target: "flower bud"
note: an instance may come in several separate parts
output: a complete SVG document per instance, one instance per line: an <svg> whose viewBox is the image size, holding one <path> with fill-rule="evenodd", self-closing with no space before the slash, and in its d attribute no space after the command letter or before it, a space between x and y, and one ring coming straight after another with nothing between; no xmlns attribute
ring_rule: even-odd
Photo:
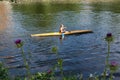
<svg viewBox="0 0 120 80"><path fill-rule="evenodd" d="M50 74L52 73L52 70L48 70L47 73Z"/></svg>
<svg viewBox="0 0 120 80"><path fill-rule="evenodd" d="M113 38L112 33L107 33L105 39L107 42L112 42L113 40Z"/></svg>
<svg viewBox="0 0 120 80"><path fill-rule="evenodd" d="M19 39L18 38L15 42L16 45L21 43L21 40Z"/></svg>
<svg viewBox="0 0 120 80"><path fill-rule="evenodd" d="M111 71L116 71L118 68L118 63L114 61L112 61L109 66Z"/></svg>
<svg viewBox="0 0 120 80"><path fill-rule="evenodd" d="M17 39L15 42L15 43L17 47L17 48L21 48L23 45L23 41L22 43L21 39Z"/></svg>
<svg viewBox="0 0 120 80"><path fill-rule="evenodd" d="M112 37L112 33L107 33L107 37Z"/></svg>

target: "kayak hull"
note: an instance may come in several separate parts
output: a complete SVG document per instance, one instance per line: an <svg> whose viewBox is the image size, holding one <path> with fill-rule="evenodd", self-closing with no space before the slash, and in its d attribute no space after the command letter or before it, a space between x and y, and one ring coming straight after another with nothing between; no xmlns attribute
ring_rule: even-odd
<svg viewBox="0 0 120 80"><path fill-rule="evenodd" d="M50 32L52 33L47 33L35 34L31 34L32 37L41 37L54 36L61 36L62 34L63 33L55 32ZM75 30L73 31L67 31L63 34L66 35L78 34L87 33L91 33L93 31L89 30Z"/></svg>

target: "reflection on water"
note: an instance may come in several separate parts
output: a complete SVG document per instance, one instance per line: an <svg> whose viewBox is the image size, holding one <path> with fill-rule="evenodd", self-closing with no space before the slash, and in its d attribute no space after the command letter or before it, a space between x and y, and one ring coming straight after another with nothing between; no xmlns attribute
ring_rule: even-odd
<svg viewBox="0 0 120 80"><path fill-rule="evenodd" d="M22 14L23 14L24 21L21 23L28 27L25 28L31 29L30 27L34 26L35 27L39 28L43 28L44 31L47 27L47 29L52 31L56 28L55 24L56 25L58 21L56 22L56 19L57 18L57 19L61 19L62 18L63 20L67 18L67 17L71 17L72 15L73 14L68 15L67 12L67 11L72 11L70 12L75 11L76 11L80 9L80 7L79 9L80 5L66 4L40 4L24 5L22 4L18 6L16 5L13 7L15 11L20 11L21 13ZM58 12L64 12L62 11L66 11L66 13L63 14L67 15L69 16L59 16L62 15ZM31 24L31 26L27 25L30 24ZM52 26L54 27L49 27ZM55 18L55 15L56 17L56 18ZM60 25L57 25L58 26Z"/></svg>
<svg viewBox="0 0 120 80"><path fill-rule="evenodd" d="M11 39L8 38L11 36L5 36L8 35L9 33L9 30L7 30L11 27L8 27L12 24L10 20L11 20L10 13L11 15L11 6L9 2L5 1L4 2L0 2L0 52L2 52L2 49L4 54L0 54L0 55L4 55L6 53L4 53L6 46L11 45L6 43L9 42L7 41L11 42ZM7 51L6 50L6 52L7 52ZM7 33L8 33L8 34L7 34Z"/></svg>
<svg viewBox="0 0 120 80"><path fill-rule="evenodd" d="M120 36L119 38L120 32L120 16L119 3L104 3L98 4L100 3L88 4L42 4L36 3L38 4L16 4L12 5L12 9L13 13L9 15L13 18L9 20L13 23L9 26L10 27L1 31L4 31L0 35L0 45L3 45L2 50L0 50L0 56L2 60L6 62L6 65L10 67L9 71L10 71L11 75L25 74L25 71L20 53L21 52L15 48L14 44L14 40L20 38L18 39L22 39L25 43L24 48L26 54L32 54L31 63L30 62L31 72L34 73L40 71L46 71L55 64L56 64L56 55L51 52L51 49L54 45L59 47L58 54L63 59L63 63L64 67L63 68L66 74L67 73L74 74L81 73L85 74L85 77L89 75L89 73L93 73L97 71L98 75L99 74L103 71L106 53L107 52L106 45L104 38L107 32L112 32L115 38L115 42L112 43L111 52L112 53L111 60L114 60L119 61L120 55L119 56L120 51L118 47L120 47ZM61 23L63 23L67 28L69 30L88 29L93 30L94 33L90 34L77 35L65 36L64 40L62 40L62 44L59 36L45 37L30 37L30 34L38 33L42 33L58 31ZM7 22L7 20L5 20L5 25ZM1 15L3 13L1 12L0 12ZM8 25L7 26L4 28L8 27Z"/></svg>
<svg viewBox="0 0 120 80"><path fill-rule="evenodd" d="M120 1L114 1L116 2L104 3L98 3L90 4L94 7L93 10L95 11L99 11L97 12L102 11L110 11L116 13L120 13L120 9L119 11L120 5L119 6L120 2Z"/></svg>
<svg viewBox="0 0 120 80"><path fill-rule="evenodd" d="M8 2L1 2L0 5L0 32L5 31L6 28L9 22L9 17L10 9L11 5L10 7ZM8 5L8 6L7 7L7 5Z"/></svg>

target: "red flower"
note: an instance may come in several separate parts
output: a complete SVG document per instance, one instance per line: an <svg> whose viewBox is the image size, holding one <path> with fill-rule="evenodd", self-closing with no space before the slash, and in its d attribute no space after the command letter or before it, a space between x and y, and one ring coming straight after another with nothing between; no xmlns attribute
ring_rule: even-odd
<svg viewBox="0 0 120 80"><path fill-rule="evenodd" d="M110 70L115 72L118 68L118 63L114 61L112 61L109 66L110 68Z"/></svg>
<svg viewBox="0 0 120 80"><path fill-rule="evenodd" d="M48 70L47 73L50 74L52 73L52 70Z"/></svg>
<svg viewBox="0 0 120 80"><path fill-rule="evenodd" d="M112 37L112 33L107 33L106 37Z"/></svg>
<svg viewBox="0 0 120 80"><path fill-rule="evenodd" d="M107 42L112 42L113 40L113 38L112 33L107 33L105 39Z"/></svg>
<svg viewBox="0 0 120 80"><path fill-rule="evenodd" d="M111 66L115 67L116 65L117 67L118 63L114 61L112 61L111 64Z"/></svg>
<svg viewBox="0 0 120 80"><path fill-rule="evenodd" d="M17 47L17 48L21 48L23 45L23 41L22 43L21 39L17 39L15 42L15 43Z"/></svg>
<svg viewBox="0 0 120 80"><path fill-rule="evenodd" d="M16 46L18 44L21 44L21 39L17 39L15 42Z"/></svg>

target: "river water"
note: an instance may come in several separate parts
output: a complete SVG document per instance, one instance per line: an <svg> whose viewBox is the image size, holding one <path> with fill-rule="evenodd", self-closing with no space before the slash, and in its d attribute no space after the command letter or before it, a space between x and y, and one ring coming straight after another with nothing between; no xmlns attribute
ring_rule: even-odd
<svg viewBox="0 0 120 80"><path fill-rule="evenodd" d="M120 44L120 4L119 2L115 2L109 3L105 2L107 3L93 3L73 4L43 4L39 3L33 4L11 4L7 3L1 8L0 14L4 17L0 19L2 20L0 27L0 59L3 63L4 61L5 66L9 67L9 71L10 75L14 76L15 75L24 75L26 71L23 65L23 62L20 50L16 48L14 42L16 39L20 39L25 42L23 47L25 52L25 53L30 65L32 73L41 72L47 71L57 63L56 60L57 60L56 56L51 50L52 46L57 46L59 55L63 60L63 69L65 74L79 74L83 73L86 78L91 73L101 74L103 72L105 65L105 59L107 52L107 44L105 40L104 39L107 33L110 32L113 34L114 38L114 42L112 42L111 47L111 52L110 61L119 61L120 57L120 48L119 50ZM60 24L64 24L67 28L67 30L80 30L78 29L92 30L93 32L94 33L73 35L65 36L65 39L61 41L58 36L46 37L32 37L29 35L37 33L43 33L59 31L59 28ZM56 70L57 73L60 70ZM5 15L2 14L7 14Z"/></svg>

